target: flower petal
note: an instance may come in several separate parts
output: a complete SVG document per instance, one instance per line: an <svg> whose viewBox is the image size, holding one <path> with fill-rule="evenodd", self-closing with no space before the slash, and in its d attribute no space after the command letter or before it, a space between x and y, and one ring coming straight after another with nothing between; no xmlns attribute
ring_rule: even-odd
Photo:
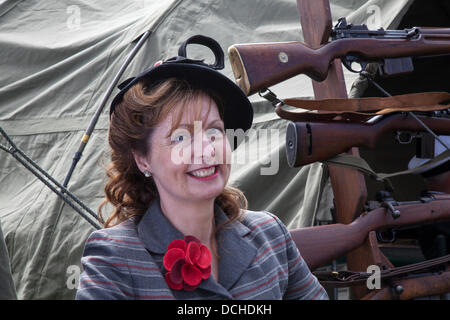
<svg viewBox="0 0 450 320"><path fill-rule="evenodd" d="M185 254L185 253L182 249L178 248L173 248L169 250L168 250L165 255L163 259L163 264L166 269L166 270L171 271L173 265L176 261L177 260L181 258L184 258Z"/></svg>
<svg viewBox="0 0 450 320"><path fill-rule="evenodd" d="M179 290L183 289L183 284L182 282L178 284L172 282L171 279L171 272L169 272L165 274L165 278L166 282L170 288L175 290Z"/></svg>
<svg viewBox="0 0 450 320"><path fill-rule="evenodd" d="M167 250L169 250L173 248L179 248L183 250L184 251L186 251L187 245L186 241L182 239L175 239L169 244Z"/></svg>
<svg viewBox="0 0 450 320"><path fill-rule="evenodd" d="M188 244L193 241L200 245L201 243L199 239L191 235L186 235L184 238L185 242Z"/></svg>
<svg viewBox="0 0 450 320"><path fill-rule="evenodd" d="M185 259L181 259L176 260L171 269L170 274L171 281L176 284L181 284L183 281L181 273L181 269L183 265L186 262Z"/></svg>
<svg viewBox="0 0 450 320"><path fill-rule="evenodd" d="M193 242L189 242L187 247L186 254L186 262L191 264L194 265L195 265L201 254L200 247L196 242L192 241Z"/></svg>
<svg viewBox="0 0 450 320"><path fill-rule="evenodd" d="M200 248L200 253L199 257L196 261L196 263L200 268L204 269L211 265L211 254L207 246L203 245L201 245Z"/></svg>
<svg viewBox="0 0 450 320"><path fill-rule="evenodd" d="M196 267L192 265L188 264L184 264L181 269L181 274L184 281L187 285L191 286L195 286L199 285L202 279L202 274L200 270Z"/></svg>
<svg viewBox="0 0 450 320"><path fill-rule="evenodd" d="M207 279L208 279L211 273L211 265L209 266L208 267L203 269L204 268L199 268L199 271L200 269L202 275L202 279L206 280Z"/></svg>

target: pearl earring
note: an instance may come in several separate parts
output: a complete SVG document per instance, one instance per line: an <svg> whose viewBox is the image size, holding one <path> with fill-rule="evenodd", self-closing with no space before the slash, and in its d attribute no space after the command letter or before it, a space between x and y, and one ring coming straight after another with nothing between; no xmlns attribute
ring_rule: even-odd
<svg viewBox="0 0 450 320"><path fill-rule="evenodd" d="M147 179L148 178L151 176L150 172L146 170L145 172L144 170L144 175Z"/></svg>

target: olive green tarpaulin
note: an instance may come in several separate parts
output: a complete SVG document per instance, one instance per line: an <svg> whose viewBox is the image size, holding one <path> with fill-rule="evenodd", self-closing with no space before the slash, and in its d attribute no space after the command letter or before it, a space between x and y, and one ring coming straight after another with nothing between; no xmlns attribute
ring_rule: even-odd
<svg viewBox="0 0 450 320"><path fill-rule="evenodd" d="M0 125L11 137L17 146L60 182L64 180L82 136L113 78L140 36L149 29L152 33L123 76L122 80L137 73L160 59L176 55L179 44L193 34L202 34L215 38L225 50L233 43L303 40L295 0L239 0L233 1L203 0L165 1L105 0L94 2L78 0L57 0L38 1L0 0ZM94 228L83 219L6 152L0 150L0 218L10 258L12 274L19 299L72 299L75 294L76 277L85 241ZM293 169L288 168L285 157L284 144L285 121L278 118L269 104L256 95L251 97L255 111L254 124L246 140L235 152L246 159L233 165L230 183L242 189L248 197L250 210L269 210L277 215L291 228L312 225L315 218L327 219L332 202L332 193L326 173L319 164ZM69 184L69 189L95 211L102 198L105 179L102 165L106 162L108 149L106 142L109 103L107 104ZM366 23L371 27L394 28L411 1L406 0L392 1L335 0L330 2L334 21L344 16L352 23ZM313 97L311 79L301 75L271 88L281 97ZM274 132L266 145L260 143L259 132ZM348 90L356 75L345 72ZM232 78L230 65L227 59L224 74ZM199 48L192 48L187 54L197 56Z"/></svg>

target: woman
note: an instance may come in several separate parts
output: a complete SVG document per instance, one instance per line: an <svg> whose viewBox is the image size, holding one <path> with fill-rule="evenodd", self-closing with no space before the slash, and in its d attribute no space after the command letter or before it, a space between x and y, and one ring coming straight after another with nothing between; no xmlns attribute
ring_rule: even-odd
<svg viewBox="0 0 450 320"><path fill-rule="evenodd" d="M224 57L221 48L213 39L202 36L193 36L181 46L178 57L157 64L139 76L127 81L112 103L109 141L112 151L105 200L101 207L109 203L115 208L104 224L106 229L94 232L87 241L82 262L84 268L76 298L85 299L327 299L326 292L307 268L288 232L277 217L267 212L248 211L245 196L237 189L227 185L230 172L231 147L224 130L250 129L253 115L250 101L233 82L215 70L223 68ZM207 65L200 61L185 58L188 43L202 44L212 49L216 58L215 64Z"/></svg>

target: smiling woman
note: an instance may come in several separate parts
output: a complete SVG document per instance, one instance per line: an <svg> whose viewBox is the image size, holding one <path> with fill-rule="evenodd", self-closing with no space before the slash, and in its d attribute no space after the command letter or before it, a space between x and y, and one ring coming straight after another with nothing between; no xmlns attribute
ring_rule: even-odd
<svg viewBox="0 0 450 320"><path fill-rule="evenodd" d="M287 230L277 217L267 212L254 212L247 209L247 200L241 191L227 184L230 174L232 148L224 130L249 129L252 122L252 109L249 100L235 84L214 69L223 69L223 52L213 39L201 36L193 36L180 47L179 56L158 64L136 77L126 81L112 103L109 142L111 149L111 163L107 170L108 182L105 188L106 198L99 208L100 213L108 202L115 208L104 222L105 229L93 233L87 241L82 261L84 269L76 299L196 299L200 298L211 299L283 299L325 299L327 295L301 257ZM205 44L215 53L217 63L210 65L184 57L187 43Z"/></svg>
<svg viewBox="0 0 450 320"><path fill-rule="evenodd" d="M110 202L115 206L115 210L104 223L105 227L110 227L131 217L143 215L152 201L159 196L164 213L175 225L182 229L185 223L177 223L180 218L189 221L196 221L199 212L209 212L213 210L214 200L227 210L231 222L239 217L240 209L246 209L247 203L244 195L237 189L226 185L230 172L230 163L231 147L226 138L223 120L223 103L217 95L210 90L196 88L186 80L169 78L149 92L144 80L133 86L116 109L112 117L109 135L112 152L111 156L112 162L108 169L110 180L105 188L106 198L101 207ZM181 216L177 213L182 208L185 214ZM187 127L194 130L181 129Z"/></svg>
<svg viewBox="0 0 450 320"><path fill-rule="evenodd" d="M226 208L231 222L239 218L242 209L246 209L246 198L239 190L226 186L230 172L230 161L231 147L226 138L223 120L223 103L217 95L210 90L197 88L184 79L170 78L150 90L144 79L127 92L111 119L110 140L113 161L107 173L111 179L106 188L107 197L104 203L120 203L104 225L108 227L123 221L133 216L142 216L152 201L158 197L164 216L179 230L185 234L194 235L216 253L215 234L217 230L213 220L214 202L219 203ZM183 162L175 158L181 151ZM213 267L213 276L217 277L217 268ZM212 266L216 266L215 259ZM192 130L181 129L186 127Z"/></svg>

